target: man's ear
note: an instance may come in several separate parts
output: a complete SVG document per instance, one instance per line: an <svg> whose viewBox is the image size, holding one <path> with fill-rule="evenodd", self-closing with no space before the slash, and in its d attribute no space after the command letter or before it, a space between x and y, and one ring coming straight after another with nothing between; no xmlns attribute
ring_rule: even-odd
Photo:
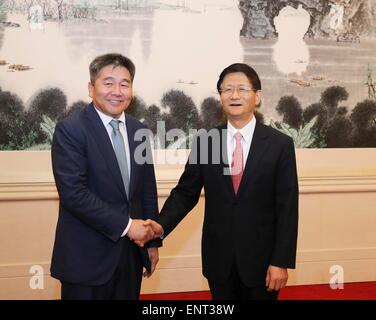
<svg viewBox="0 0 376 320"><path fill-rule="evenodd" d="M261 106L262 92L263 91L259 90L255 92L256 96L256 106L259 107Z"/></svg>
<svg viewBox="0 0 376 320"><path fill-rule="evenodd" d="M92 98L93 94L92 95L94 88L94 87L92 83L91 82L90 80L88 83L88 89L89 97Z"/></svg>

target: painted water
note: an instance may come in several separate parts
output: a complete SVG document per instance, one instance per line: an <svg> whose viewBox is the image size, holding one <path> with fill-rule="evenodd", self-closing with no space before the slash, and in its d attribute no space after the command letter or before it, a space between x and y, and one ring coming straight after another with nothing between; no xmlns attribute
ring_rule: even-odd
<svg viewBox="0 0 376 320"><path fill-rule="evenodd" d="M0 53L0 59L12 64L22 64L30 66L32 70L11 72L6 65L0 67L0 88L17 93L26 105L39 89L47 87L59 87L67 94L69 104L79 100L89 101L87 90L89 62L98 55L109 52L119 52L130 57L136 63L135 93L149 105L153 104L160 105L162 94L171 89L182 90L192 97L198 107L206 97L216 96L216 81L221 70L231 63L245 61L256 69L262 80L264 97L261 111L267 119L279 117L274 110L281 96L293 94L301 101L303 108L319 100L322 90L333 85L344 86L349 93L349 100L342 103L350 109L367 97L367 87L363 84L367 77L367 63L376 64L376 42L347 43L331 41L303 40L305 24L304 11L293 14L288 10L277 24L280 38L271 40L252 40L239 37L243 19L234 1L225 5L212 4L188 8L147 8L125 12L100 10L95 20L67 21L60 22L46 21L41 28L31 28L26 15L8 13L7 20L20 24L20 28L5 28ZM293 78L306 81L311 86L307 87L290 82Z"/></svg>

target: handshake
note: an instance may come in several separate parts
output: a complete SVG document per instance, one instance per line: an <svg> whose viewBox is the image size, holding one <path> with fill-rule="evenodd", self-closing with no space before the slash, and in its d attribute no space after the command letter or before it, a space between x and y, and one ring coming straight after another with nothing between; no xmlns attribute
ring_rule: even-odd
<svg viewBox="0 0 376 320"><path fill-rule="evenodd" d="M127 234L128 237L138 245L142 247L149 241L156 238L160 238L164 233L162 226L153 220L149 219L145 220L139 219L133 219Z"/></svg>

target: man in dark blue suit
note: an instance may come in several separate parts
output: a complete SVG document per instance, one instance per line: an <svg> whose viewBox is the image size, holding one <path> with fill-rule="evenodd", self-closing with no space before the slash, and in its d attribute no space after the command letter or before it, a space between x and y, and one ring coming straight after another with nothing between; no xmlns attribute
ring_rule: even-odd
<svg viewBox="0 0 376 320"><path fill-rule="evenodd" d="M55 180L60 199L58 221L51 265L51 275L61 281L62 299L135 299L139 298L143 266L147 270L144 275L151 276L158 261L158 248L161 244L160 240L154 240L148 243L147 247L138 247L133 241L147 241L155 236L151 228L145 224L145 219L155 219L158 211L156 183L149 142L145 134L142 139L135 139L136 131L145 129L144 124L124 113L132 100L132 86L135 73L135 66L131 60L119 54L105 54L94 59L90 65L90 80L88 87L92 102L83 110L58 123L55 130L52 146L52 161ZM145 149L140 153L134 151L141 148ZM143 159L137 159L136 154L140 155Z"/></svg>

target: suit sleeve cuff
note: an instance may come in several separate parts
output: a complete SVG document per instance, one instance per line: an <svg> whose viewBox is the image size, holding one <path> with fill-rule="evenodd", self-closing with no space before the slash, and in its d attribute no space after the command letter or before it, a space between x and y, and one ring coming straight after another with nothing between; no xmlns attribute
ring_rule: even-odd
<svg viewBox="0 0 376 320"><path fill-rule="evenodd" d="M132 219L130 218L129 217L129 221L126 228L125 229L122 234L121 237L124 237L128 232L132 223Z"/></svg>

